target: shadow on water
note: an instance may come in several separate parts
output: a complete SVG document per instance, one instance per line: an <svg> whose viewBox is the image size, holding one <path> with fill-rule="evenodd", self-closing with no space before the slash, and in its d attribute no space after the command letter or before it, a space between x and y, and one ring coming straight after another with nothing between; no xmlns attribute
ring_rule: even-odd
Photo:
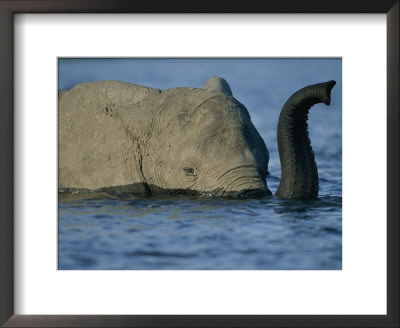
<svg viewBox="0 0 400 328"><path fill-rule="evenodd" d="M299 218L305 219L304 213L318 211L335 210L342 205L342 197L324 197L311 200L294 200L282 199L274 204L274 211L279 214L299 214Z"/></svg>

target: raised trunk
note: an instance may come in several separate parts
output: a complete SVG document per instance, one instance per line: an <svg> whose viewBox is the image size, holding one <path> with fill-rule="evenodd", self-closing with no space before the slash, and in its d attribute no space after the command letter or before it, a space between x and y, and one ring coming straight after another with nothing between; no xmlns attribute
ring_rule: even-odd
<svg viewBox="0 0 400 328"><path fill-rule="evenodd" d="M293 94L284 105L279 118L278 127L278 144L281 166L281 179L280 184L275 195L282 198L297 199L312 199L317 197L318 193L318 172L308 133L308 127L307 122L309 109L314 105L322 102L329 106L330 102L330 93L333 87L337 83L334 81L326 82L308 86Z"/></svg>

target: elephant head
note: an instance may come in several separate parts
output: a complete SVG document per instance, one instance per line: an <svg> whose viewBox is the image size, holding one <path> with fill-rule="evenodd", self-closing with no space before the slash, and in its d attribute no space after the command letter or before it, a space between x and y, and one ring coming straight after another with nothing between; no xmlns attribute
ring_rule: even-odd
<svg viewBox="0 0 400 328"><path fill-rule="evenodd" d="M207 89L176 88L163 91L151 106L157 113L155 120L152 124L156 129L150 127L145 129L152 131L151 139L146 148L146 155L143 159L143 173L150 188L151 194L160 193L160 189L180 191L203 195L212 195L226 197L247 197L272 195L266 185L269 155L265 143L252 123L247 109L232 96L228 84L221 79L213 79L215 83L211 86L209 81L206 85Z"/></svg>

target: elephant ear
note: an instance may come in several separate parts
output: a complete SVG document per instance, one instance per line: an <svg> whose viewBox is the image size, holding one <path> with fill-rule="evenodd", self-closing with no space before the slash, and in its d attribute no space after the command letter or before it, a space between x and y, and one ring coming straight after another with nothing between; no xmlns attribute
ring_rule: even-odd
<svg viewBox="0 0 400 328"><path fill-rule="evenodd" d="M226 80L222 78L214 76L214 77L209 78L203 88L207 90L209 90L225 94L229 96L233 96L229 85Z"/></svg>

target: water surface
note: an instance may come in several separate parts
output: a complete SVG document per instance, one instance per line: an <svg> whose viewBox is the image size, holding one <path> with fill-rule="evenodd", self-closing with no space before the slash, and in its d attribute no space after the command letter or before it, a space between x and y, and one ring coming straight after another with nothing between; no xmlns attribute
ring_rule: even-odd
<svg viewBox="0 0 400 328"><path fill-rule="evenodd" d="M337 209L341 207L341 197L325 197L312 201L281 200L273 197L255 200L225 200L214 198L199 199L193 198L140 198L123 199L104 194L88 196L61 196L59 208L59 229L60 233L59 248L59 269L243 269L341 269L341 217Z"/></svg>

